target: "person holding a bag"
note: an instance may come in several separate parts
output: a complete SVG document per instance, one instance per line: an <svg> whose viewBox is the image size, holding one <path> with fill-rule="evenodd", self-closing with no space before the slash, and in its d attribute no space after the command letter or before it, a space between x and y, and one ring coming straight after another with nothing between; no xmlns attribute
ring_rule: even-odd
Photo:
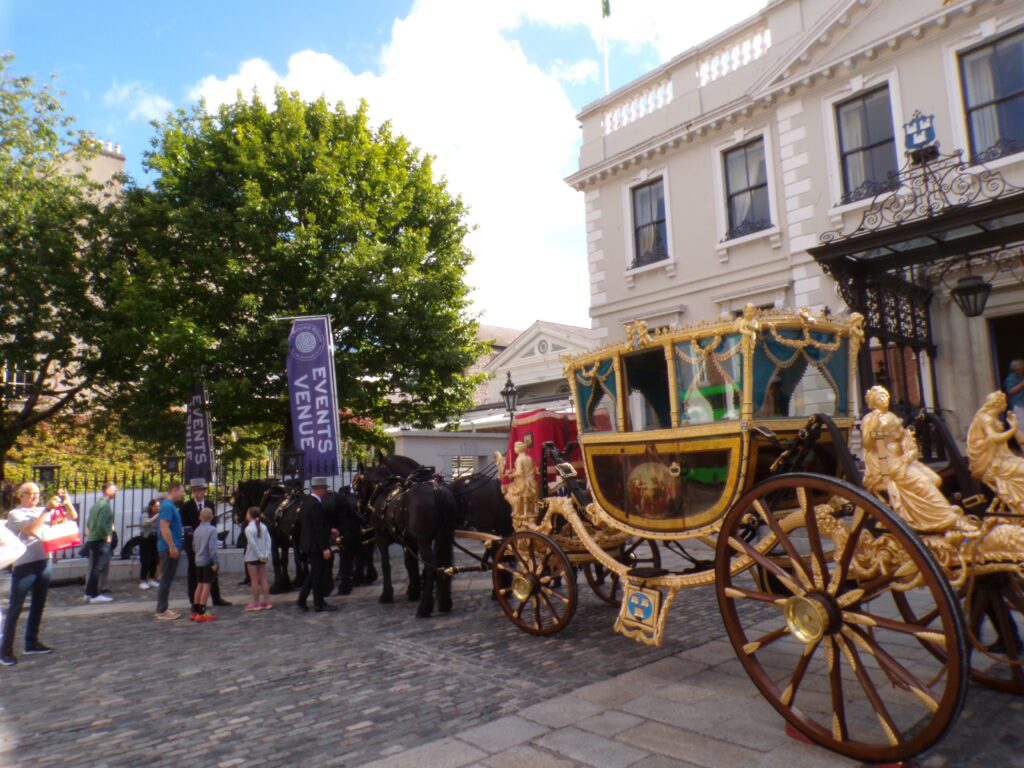
<svg viewBox="0 0 1024 768"><path fill-rule="evenodd" d="M58 509L53 510L39 506L39 487L34 483L23 483L17 491L19 506L8 512L7 529L17 535L26 546L24 554L15 561L13 567L9 603L4 620L2 638L0 642L0 665L11 666L17 663L13 647L17 623L26 598L31 592L31 600L25 638L25 655L53 653L51 649L39 641L39 632L52 572L51 558L44 547L44 527L49 525L55 512L72 521L77 520L77 514L64 489L57 493Z"/></svg>
<svg viewBox="0 0 1024 768"><path fill-rule="evenodd" d="M104 483L101 498L96 501L89 510L86 525L86 548L89 559L89 569L85 592L85 601L89 603L103 603L112 601L111 597L101 594L101 585L109 568L111 559L111 537L113 533L114 521L111 504L117 493L117 486L113 483Z"/></svg>

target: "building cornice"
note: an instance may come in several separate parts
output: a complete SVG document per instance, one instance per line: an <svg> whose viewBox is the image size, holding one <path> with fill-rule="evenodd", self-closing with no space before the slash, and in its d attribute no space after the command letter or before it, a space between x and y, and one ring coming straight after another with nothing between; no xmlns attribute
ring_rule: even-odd
<svg viewBox="0 0 1024 768"><path fill-rule="evenodd" d="M673 127L603 161L566 177L564 181L578 191L582 191L634 166L638 166L683 144L692 143L750 116L756 111L770 109L779 99L788 99L821 83L843 75L852 75L862 68L874 64L880 54L896 51L908 40L919 42L931 29L945 30L957 18L972 17L982 5L999 6L1003 0L960 0L857 49L817 65L806 72L792 72L794 64L807 64L813 48L831 43L830 31L836 26L847 27L851 21L846 14L838 14L829 25L810 39L810 47L791 57L790 67L768 77L769 84L756 86L733 102L698 117L684 125ZM847 9L870 6L874 0L855 0ZM643 78L630 85L625 93L648 81ZM664 76L667 64L657 70L657 76ZM617 92L617 99L624 94ZM738 28L745 28L746 22Z"/></svg>

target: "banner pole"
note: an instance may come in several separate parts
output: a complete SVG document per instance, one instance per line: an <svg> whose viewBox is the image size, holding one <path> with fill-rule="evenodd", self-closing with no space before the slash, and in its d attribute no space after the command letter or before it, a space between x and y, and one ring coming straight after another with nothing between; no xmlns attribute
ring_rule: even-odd
<svg viewBox="0 0 1024 768"><path fill-rule="evenodd" d="M340 445L341 441L340 428L340 406L338 402L336 383L336 372L335 349L332 324L330 315L326 315L328 332L329 346L331 364L330 367L330 378L332 395L335 405L335 450L336 474L340 475L341 471L341 458Z"/></svg>

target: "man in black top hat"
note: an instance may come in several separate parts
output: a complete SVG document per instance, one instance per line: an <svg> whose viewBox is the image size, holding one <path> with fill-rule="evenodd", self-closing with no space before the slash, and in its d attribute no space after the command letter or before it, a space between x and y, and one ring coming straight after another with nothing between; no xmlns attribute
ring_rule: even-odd
<svg viewBox="0 0 1024 768"><path fill-rule="evenodd" d="M189 482L191 498L183 504L180 510L184 533L184 548L187 560L187 584L190 604L195 593L197 581L196 567L192 533L200 525L200 513L203 508L209 508L214 511L213 504L206 500L207 482L202 478L195 478ZM214 571L211 593L214 605L221 606L232 605L229 601L223 599L220 593L218 575Z"/></svg>
<svg viewBox="0 0 1024 768"><path fill-rule="evenodd" d="M325 505L328 484L326 477L313 477L311 484L311 492L303 499L299 516L300 533L299 550L308 557L309 569L296 603L301 610L308 610L307 598L312 590L314 601L314 611L319 612L332 612L338 610L336 606L327 604L324 599L324 585L331 556L329 527Z"/></svg>

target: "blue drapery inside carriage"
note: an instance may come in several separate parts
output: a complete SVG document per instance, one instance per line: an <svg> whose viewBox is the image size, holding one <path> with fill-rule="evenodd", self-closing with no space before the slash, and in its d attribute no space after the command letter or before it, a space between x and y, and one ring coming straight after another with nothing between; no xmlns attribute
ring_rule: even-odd
<svg viewBox="0 0 1024 768"><path fill-rule="evenodd" d="M617 386L612 359L602 361L590 369L577 371L576 384L580 403L584 432L594 432L617 431L617 415L616 408Z"/></svg>
<svg viewBox="0 0 1024 768"><path fill-rule="evenodd" d="M807 339L801 329L780 329L774 331L768 330L759 338L755 347L753 363L753 386L754 414L758 417L802 417L821 412L833 416L845 416L848 412L849 357L847 339L822 331L809 332Z"/></svg>

